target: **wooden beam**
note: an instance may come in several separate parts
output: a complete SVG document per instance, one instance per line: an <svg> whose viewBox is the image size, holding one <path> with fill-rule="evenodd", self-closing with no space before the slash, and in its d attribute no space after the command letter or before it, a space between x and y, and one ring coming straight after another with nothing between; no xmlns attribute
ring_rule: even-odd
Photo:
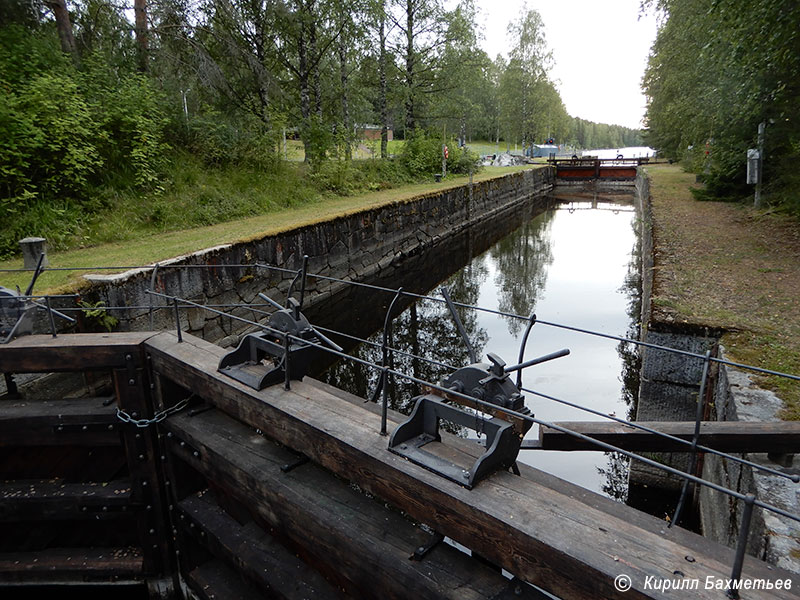
<svg viewBox="0 0 800 600"><path fill-rule="evenodd" d="M701 423L699 444L725 452L741 453L745 452L790 454L800 452L800 421L764 422L722 422L708 421ZM604 421L587 422L560 422L556 425L629 451L684 452L691 450L689 446L621 423ZM541 427L539 441L525 446L536 449L569 451L576 450L587 450L606 451L592 443L551 428ZM695 422L642 422L638 424L690 442L694 438Z"/></svg>
<svg viewBox="0 0 800 600"><path fill-rule="evenodd" d="M127 548L60 548L50 549L39 552L17 552L0 555L0 584L75 584L95 582L102 582L108 584L127 584L143 581L142 562L141 556L135 549Z"/></svg>
<svg viewBox="0 0 800 600"><path fill-rule="evenodd" d="M573 486L544 486L531 479L499 472L469 491L387 451L387 438L379 435L379 418L368 410L359 411L311 380L293 383L290 392L277 385L257 392L226 377L215 370L224 350L186 334L180 344L173 333L162 333L145 342L156 372L215 404L218 408L310 458L316 462L471 549L524 580L540 586L566 600L590 597L617 599L683 597L645 588L646 577L669 578L678 570L688 578L729 577L734 551L685 532L668 532L661 521L632 511L606 508L611 501ZM745 577L769 579L792 578L795 590L800 587L800 578L748 557L744 567ZM633 588L624 594L614 588L614 579L622 573L631 576ZM717 590L697 590L696 598L719 598ZM775 598L793 597L794 592L776 591Z"/></svg>
<svg viewBox="0 0 800 600"><path fill-rule="evenodd" d="M131 489L130 482L126 480L101 483L77 484L49 480L47 481L16 481L0 483L0 522L15 522L25 520L70 520L81 519L104 520L130 516L135 507L131 506Z"/></svg>
<svg viewBox="0 0 800 600"><path fill-rule="evenodd" d="M287 600L333 599L339 597L339 592L318 573L253 523L242 526L209 498L210 494L206 492L190 496L179 503L183 528L196 537L201 537L213 554L231 565L249 581L254 583L270 597Z"/></svg>
<svg viewBox="0 0 800 600"><path fill-rule="evenodd" d="M346 483L310 462L285 474L280 467L296 458L294 454L255 433L253 429L218 411L209 411L193 417L180 413L165 421L172 444L171 451L227 492L243 502L283 538L287 539L306 562L340 581L352 597L372 597L378 589L382 598L456 599L469 598L494 598L508 586L508 581L499 573L447 544L440 544L421 561L408 560L415 550L429 540L430 534L417 527L397 512L355 490ZM276 564L273 558L259 554L257 547L251 545L237 561L247 560L238 566L247 576L276 586L271 590L281 598L288 582L281 574L286 564ZM304 592L305 597L322 597L318 581L310 578L307 583L315 587ZM243 541L227 534L228 552L241 551ZM539 598L529 586L521 586L519 597L525 599ZM197 502L183 500L183 508L197 508Z"/></svg>
<svg viewBox="0 0 800 600"><path fill-rule="evenodd" d="M186 580L189 586L200 600L263 600L263 596L256 590L242 581L238 573L229 568L220 560L215 559L197 567L188 573Z"/></svg>
<svg viewBox="0 0 800 600"><path fill-rule="evenodd" d="M8 400L0 402L0 447L19 446L61 446L65 445L99 447L120 445L119 422L114 405L104 406L105 398L83 398L79 399L49 400Z"/></svg>
<svg viewBox="0 0 800 600"><path fill-rule="evenodd" d="M126 355L131 354L134 360L138 359L137 349L144 341L153 336L154 332L121 332L119 333L95 333L62 335L56 338L44 335L25 336L0 346L0 372L8 373L58 372L109 369L127 367Z"/></svg>

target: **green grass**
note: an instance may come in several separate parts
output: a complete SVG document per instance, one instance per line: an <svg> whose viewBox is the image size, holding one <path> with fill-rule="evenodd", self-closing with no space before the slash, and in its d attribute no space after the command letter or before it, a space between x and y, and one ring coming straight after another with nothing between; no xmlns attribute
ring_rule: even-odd
<svg viewBox="0 0 800 600"><path fill-rule="evenodd" d="M653 298L653 320L707 326L726 331L721 341L734 361L780 372L800 375L800 282L796 276L796 257L800 252L800 234L797 220L785 215L755 210L748 205L694 200L691 190L698 187L693 174L687 173L677 166L660 165L647 167L651 182L655 260ZM761 387L775 391L784 403L782 418L800 420L800 383L783 378L757 376L756 381Z"/></svg>
<svg viewBox="0 0 800 600"><path fill-rule="evenodd" d="M98 243L47 254L51 267L73 267L82 271L46 271L37 282L36 293L74 291L84 285L81 275L97 267L115 266L126 267L145 265L222 244L250 240L359 211L437 191L466 184L470 178L449 176L439 183L430 181L371 191L363 191L344 196L312 190L302 167L288 165L290 174L280 181L236 171L227 174L213 171L186 173L183 183L155 198L123 195L115 199L116 213L109 214L107 224L101 216L95 223L97 230L92 232ZM21 257L0 262L0 286L25 288L31 273L2 271L22 268ZM482 181L531 167L486 168L474 176L474 181ZM206 219L213 214L220 222L192 227L181 225L196 219ZM231 208L228 214L216 207L208 207L209 213L195 216L191 213L216 202ZM159 215L159 224L155 227L151 216L155 210ZM251 210L258 214L244 216L233 214Z"/></svg>

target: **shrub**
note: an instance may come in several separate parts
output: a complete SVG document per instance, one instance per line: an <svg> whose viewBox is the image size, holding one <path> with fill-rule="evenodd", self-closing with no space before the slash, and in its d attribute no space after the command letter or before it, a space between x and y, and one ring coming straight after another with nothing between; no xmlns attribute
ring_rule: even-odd
<svg viewBox="0 0 800 600"><path fill-rule="evenodd" d="M441 138L423 131L415 131L409 136L404 145L400 157L400 162L409 173L415 177L427 176L441 171L442 161L442 145ZM471 167L474 172L478 169L479 156L464 148L459 148L452 138L448 143L449 157L447 161L448 172L461 174L469 173Z"/></svg>

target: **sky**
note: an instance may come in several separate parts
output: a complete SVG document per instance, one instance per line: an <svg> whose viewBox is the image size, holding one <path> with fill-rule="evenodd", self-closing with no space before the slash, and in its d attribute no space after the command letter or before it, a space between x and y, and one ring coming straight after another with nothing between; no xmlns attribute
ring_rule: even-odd
<svg viewBox="0 0 800 600"><path fill-rule="evenodd" d="M636 128L641 127L645 109L645 98L641 91L641 81L657 28L655 15L650 14L639 17L640 0L526 0L475 0L479 13L477 21L485 29L482 47L493 60L498 53L508 56L507 24L523 15L526 6L538 11L544 21L547 44L553 54L555 65L551 72L569 114L587 120Z"/></svg>

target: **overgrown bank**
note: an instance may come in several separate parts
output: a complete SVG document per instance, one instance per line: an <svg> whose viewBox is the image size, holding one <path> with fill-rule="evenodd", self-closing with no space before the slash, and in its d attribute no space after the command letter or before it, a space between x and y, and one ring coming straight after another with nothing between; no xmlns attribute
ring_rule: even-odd
<svg viewBox="0 0 800 600"><path fill-rule="evenodd" d="M654 266L652 299L654 320L724 329L722 342L733 360L783 372L800 374L800 274L800 229L796 220L784 215L754 210L741 205L719 202L697 202L689 191L696 186L694 175L685 173L680 167L663 165L647 167L651 182L654 249ZM800 419L800 384L783 379L759 377L760 386L776 391L786 405L781 416L787 419Z"/></svg>
<svg viewBox="0 0 800 600"><path fill-rule="evenodd" d="M108 226L116 241L93 246L48 254L51 267L90 267L143 265L217 245L246 240L295 228L435 191L466 185L469 180L469 176L451 177L443 181L401 185L393 188L345 195L332 194L320 195L302 203L290 202L254 216L230 220L211 225L165 231L160 230L136 231L132 222L119 217L119 221ZM35 289L37 293L71 290L80 279L81 271L48 270L39 278ZM8 288L18 284L23 290L30 278L30 273L0 273L0 283ZM476 182L487 180L531 167L489 168L473 177ZM18 269L22 267L22 258L0 261L0 269ZM173 207L178 218L192 209L185 205L181 207ZM298 189L288 188L285 194L297 197ZM299 178L296 186L306 185Z"/></svg>

